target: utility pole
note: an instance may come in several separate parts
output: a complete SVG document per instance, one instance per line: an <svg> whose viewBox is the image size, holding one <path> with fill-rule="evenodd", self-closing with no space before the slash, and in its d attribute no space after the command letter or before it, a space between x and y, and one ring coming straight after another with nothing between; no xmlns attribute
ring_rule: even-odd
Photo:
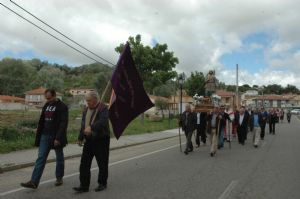
<svg viewBox="0 0 300 199"><path fill-rule="evenodd" d="M239 96L238 81L238 64L236 64L236 106L238 110L239 108Z"/></svg>

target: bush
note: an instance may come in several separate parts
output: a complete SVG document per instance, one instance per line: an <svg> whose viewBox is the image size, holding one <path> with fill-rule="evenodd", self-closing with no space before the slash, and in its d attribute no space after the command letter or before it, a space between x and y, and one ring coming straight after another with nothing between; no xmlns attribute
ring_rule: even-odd
<svg viewBox="0 0 300 199"><path fill-rule="evenodd" d="M20 128L25 127L29 128L36 129L38 125L38 121L36 120L21 120L17 122L16 126Z"/></svg>
<svg viewBox="0 0 300 199"><path fill-rule="evenodd" d="M18 131L15 127L7 126L8 127L3 127L0 134L0 138L3 140L7 141L16 140L18 137L19 133Z"/></svg>

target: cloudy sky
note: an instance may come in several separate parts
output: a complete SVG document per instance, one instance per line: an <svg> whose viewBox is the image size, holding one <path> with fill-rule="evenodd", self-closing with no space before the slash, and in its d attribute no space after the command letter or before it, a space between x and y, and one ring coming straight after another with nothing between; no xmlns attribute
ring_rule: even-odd
<svg viewBox="0 0 300 199"><path fill-rule="evenodd" d="M210 69L215 69L218 78L228 84L235 84L235 66L239 63L240 71L240 84L264 85L276 83L284 86L292 84L300 88L300 28L299 24L300 16L300 0L183 0L86 0L82 1L68 0L49 0L45 1L33 0L14 0L19 4L84 46L113 63L117 63L118 55L114 50L117 45L126 41L130 35L142 34L142 42L147 45L153 45L157 42L168 44L169 50L174 52L181 62L175 67L178 72L202 71L206 73ZM10 57L27 59L36 58L62 64L64 63L74 66L93 62L92 61L60 43L10 12L0 5L0 60L4 57ZM38 24L41 24L7 0L0 0L5 5Z"/></svg>

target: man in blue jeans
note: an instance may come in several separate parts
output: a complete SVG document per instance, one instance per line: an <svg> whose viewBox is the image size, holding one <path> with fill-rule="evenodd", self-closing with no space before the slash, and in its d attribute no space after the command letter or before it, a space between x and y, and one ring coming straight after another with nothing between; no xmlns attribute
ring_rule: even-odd
<svg viewBox="0 0 300 199"><path fill-rule="evenodd" d="M54 149L56 154L56 179L55 186L59 186L63 184L64 168L64 160L63 147L65 147L67 143L67 139L66 134L68 123L68 109L66 105L60 100L56 98L56 94L55 90L51 89L47 89L45 92L45 97L47 101L42 110L38 125L35 142L35 145L39 147L38 157L36 161L34 169L32 175L31 180L25 183L21 183L22 187L35 189L38 187L47 159L49 153L51 149Z"/></svg>

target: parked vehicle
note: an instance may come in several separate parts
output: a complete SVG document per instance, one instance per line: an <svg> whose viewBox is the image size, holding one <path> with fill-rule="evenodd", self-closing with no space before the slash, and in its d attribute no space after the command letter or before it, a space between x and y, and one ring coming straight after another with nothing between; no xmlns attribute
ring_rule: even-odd
<svg viewBox="0 0 300 199"><path fill-rule="evenodd" d="M291 114L298 115L300 115L300 109L293 109L291 112Z"/></svg>

